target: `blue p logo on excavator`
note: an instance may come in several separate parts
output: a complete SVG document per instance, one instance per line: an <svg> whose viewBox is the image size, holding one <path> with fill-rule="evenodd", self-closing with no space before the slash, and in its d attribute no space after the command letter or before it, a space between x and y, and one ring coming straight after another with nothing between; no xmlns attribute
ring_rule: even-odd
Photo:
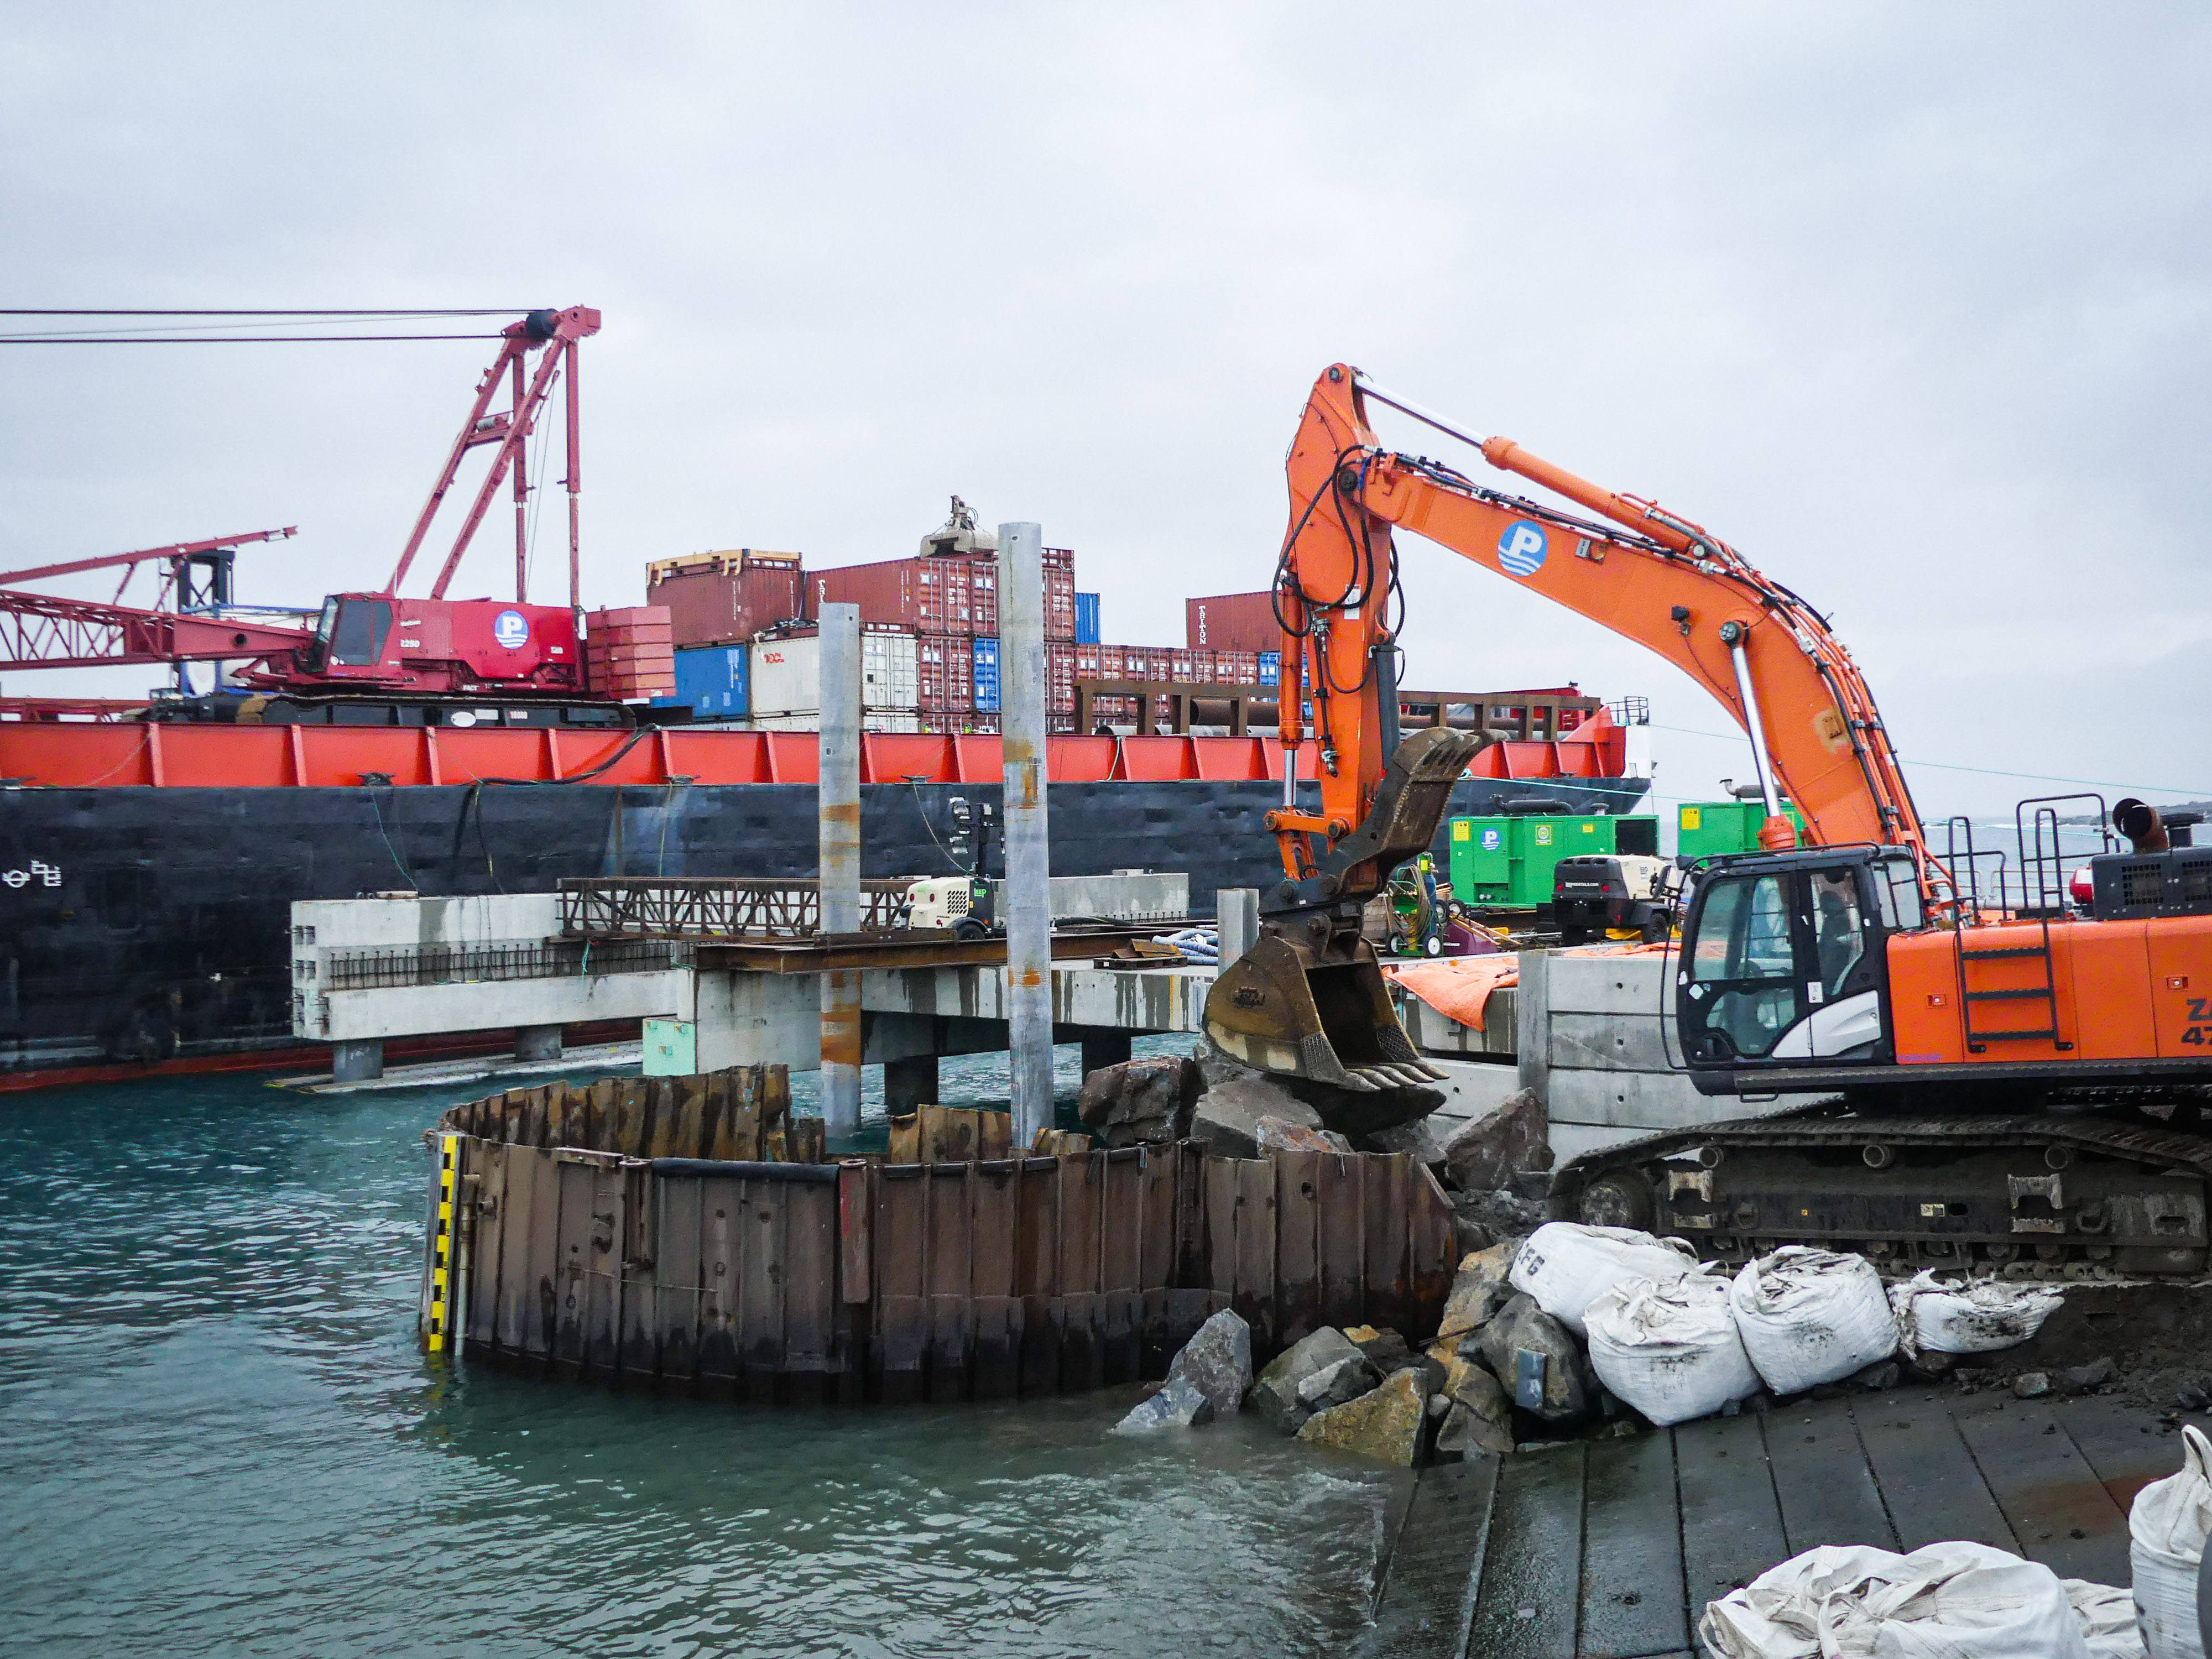
<svg viewBox="0 0 2212 1659"><path fill-rule="evenodd" d="M1544 529L1531 520L1519 520L1510 526L1498 544L1499 562L1508 573L1519 577L1531 576L1544 565L1549 547Z"/></svg>

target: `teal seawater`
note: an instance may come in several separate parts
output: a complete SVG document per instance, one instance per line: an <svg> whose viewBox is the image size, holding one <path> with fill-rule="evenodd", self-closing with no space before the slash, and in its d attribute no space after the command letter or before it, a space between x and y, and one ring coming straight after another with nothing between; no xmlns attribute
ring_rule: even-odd
<svg viewBox="0 0 2212 1659"><path fill-rule="evenodd" d="M1337 1651L1360 1630L1393 1475L1271 1437L1248 1419L1149 1443L1109 1434L1136 1393L969 1407L769 1409L624 1395L425 1360L415 1338L414 1306L428 1162L419 1135L442 1107L481 1089L300 1097L250 1078L51 1091L0 1100L0 1165L9 1240L0 1298L0 1652L43 1655L1284 1655ZM970 1087L1004 1097L1002 1061L970 1061ZM945 1097L960 1099L961 1066L946 1063Z"/></svg>

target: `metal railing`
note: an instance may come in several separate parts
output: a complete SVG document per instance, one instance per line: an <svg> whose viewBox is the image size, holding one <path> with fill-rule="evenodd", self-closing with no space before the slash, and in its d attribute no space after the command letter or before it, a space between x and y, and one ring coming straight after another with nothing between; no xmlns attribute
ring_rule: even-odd
<svg viewBox="0 0 2212 1659"><path fill-rule="evenodd" d="M325 993L374 988L396 988L445 984L664 971L684 965L690 956L679 942L641 939L578 941L516 942L475 945L398 947L330 951L324 959L319 990Z"/></svg>
<svg viewBox="0 0 2212 1659"><path fill-rule="evenodd" d="M819 882L811 879L609 878L562 879L560 884L560 930L563 936L593 939L809 939L820 932ZM913 878L862 882L861 932L887 932L899 927Z"/></svg>

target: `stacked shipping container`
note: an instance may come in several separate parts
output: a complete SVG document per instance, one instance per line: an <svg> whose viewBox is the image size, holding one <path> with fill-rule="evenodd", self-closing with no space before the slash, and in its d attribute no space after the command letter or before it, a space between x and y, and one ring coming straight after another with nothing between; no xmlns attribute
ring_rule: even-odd
<svg viewBox="0 0 2212 1659"><path fill-rule="evenodd" d="M647 606L597 610L586 615L585 655L586 684L593 692L625 701L643 701L674 694L675 685L670 613L666 606Z"/></svg>
<svg viewBox="0 0 2212 1659"><path fill-rule="evenodd" d="M667 608L675 646L684 647L746 642L765 629L800 617L803 608L803 570L799 554L740 549L653 562L647 568L647 604Z"/></svg>

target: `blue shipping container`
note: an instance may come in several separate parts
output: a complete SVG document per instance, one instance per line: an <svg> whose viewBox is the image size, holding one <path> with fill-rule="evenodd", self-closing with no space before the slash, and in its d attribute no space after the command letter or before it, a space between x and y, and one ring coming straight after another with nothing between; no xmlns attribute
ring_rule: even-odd
<svg viewBox="0 0 2212 1659"><path fill-rule="evenodd" d="M1075 641L1079 644L1096 645L1101 643L1100 615L1100 597L1098 593L1078 592L1075 595Z"/></svg>
<svg viewBox="0 0 2212 1659"><path fill-rule="evenodd" d="M974 705L978 713L998 713L1000 707L1000 640L995 637L977 635L973 641L973 678Z"/></svg>
<svg viewBox="0 0 2212 1659"><path fill-rule="evenodd" d="M746 715L750 711L749 684L749 647L744 644L681 649L674 652L676 704L689 704L696 718L718 718Z"/></svg>
<svg viewBox="0 0 2212 1659"><path fill-rule="evenodd" d="M1258 653L1258 683L1267 687L1279 684L1281 664L1281 653L1279 650Z"/></svg>

